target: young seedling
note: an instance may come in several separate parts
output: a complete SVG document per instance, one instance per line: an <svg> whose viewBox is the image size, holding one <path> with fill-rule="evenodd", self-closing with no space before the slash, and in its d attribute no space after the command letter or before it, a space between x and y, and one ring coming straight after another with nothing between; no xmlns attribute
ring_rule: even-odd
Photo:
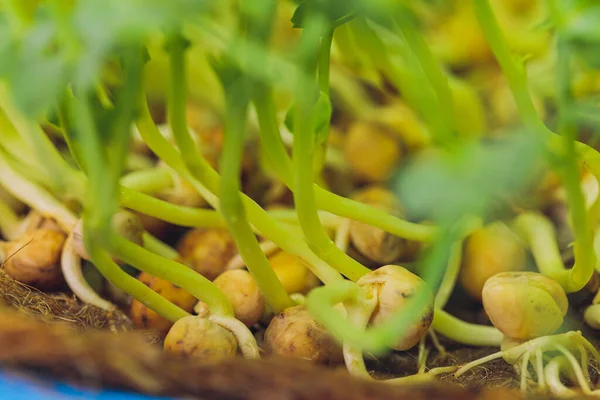
<svg viewBox="0 0 600 400"><path fill-rule="evenodd" d="M586 375L573 355L572 351L582 351L582 359L587 363L587 353L591 354L593 359L598 360L600 355L593 345L583 337L580 331L571 331L563 334L540 337L520 343L515 343L511 346L498 352L466 364L455 372L455 376L459 377L470 369L495 359L502 358L508 363L515 366L520 363L519 368L521 379L521 390L526 391L528 388L527 384L528 370L529 365L532 364L538 378L538 384L542 390L546 387L547 382L555 386L556 378L555 374L559 373L556 369L561 367L566 369L567 374L573 370L584 390L588 386L578 378ZM554 359L544 366L544 354L559 352L567 358L568 364L560 363ZM553 376L548 379L546 372L549 366L548 374Z"/></svg>

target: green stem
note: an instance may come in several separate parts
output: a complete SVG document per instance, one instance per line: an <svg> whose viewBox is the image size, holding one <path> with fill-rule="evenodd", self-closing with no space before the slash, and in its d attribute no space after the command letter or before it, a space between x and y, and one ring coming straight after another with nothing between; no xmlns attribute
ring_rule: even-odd
<svg viewBox="0 0 600 400"><path fill-rule="evenodd" d="M272 93L266 86L259 86L255 91L253 99L260 128L261 144L263 151L272 167L275 173L288 187L292 187L292 168L291 161L287 153L287 150L281 138L277 119L277 115Z"/></svg>
<svg viewBox="0 0 600 400"><path fill-rule="evenodd" d="M406 239L429 242L434 240L438 232L438 228L434 226L412 223L391 215L383 211L365 204L334 194L315 184L313 186L315 198L318 208L343 217L348 218L381 228L385 231ZM265 90L258 90L254 100L259 121L261 138L261 146L264 146L264 153L272 164L277 175L288 187L292 187L292 164L280 135L271 93Z"/></svg>
<svg viewBox="0 0 600 400"><path fill-rule="evenodd" d="M262 251L250 225L247 221L240 193L240 174L248 105L247 94L241 92L237 86L231 87L226 86L226 115L225 140L221 162L223 177L220 181L219 193L221 211L242 258L263 294L268 305L275 313L294 305ZM185 163L189 166L198 166L198 152L187 128L185 109L186 100L185 71L185 43L182 37L178 36L171 40L169 47L171 74L171 85L168 109L170 124Z"/></svg>
<svg viewBox="0 0 600 400"><path fill-rule="evenodd" d="M558 145L560 155L564 162L563 171L564 182L570 207L571 218L575 236L575 264L568 276L563 278L563 286L570 291L582 289L592 275L595 265L595 255L593 251L593 232L587 220L584 200L579 183L579 174L577 168L576 150L581 149L586 152L588 147L575 142L575 131L570 116L565 117L565 113L569 114L570 83L569 60L568 50L560 37L558 41L558 72L559 129L563 135L562 144L558 144L559 139L545 125L536 111L528 89L526 72L522 65L517 63L511 53L488 0L476 0L473 5L482 30L496 57L507 79L521 117L527 127L544 139L550 139L550 145Z"/></svg>
<svg viewBox="0 0 600 400"><path fill-rule="evenodd" d="M444 277L442 278L442 282L435 296L435 304L436 308L443 309L446 305L455 287L460 270L462 254L462 241L459 241L453 246L445 273Z"/></svg>
<svg viewBox="0 0 600 400"><path fill-rule="evenodd" d="M172 260L176 260L179 256L178 252L170 246L147 232L143 232L143 247L152 252L163 257Z"/></svg>
<svg viewBox="0 0 600 400"><path fill-rule="evenodd" d="M4 112L7 118L21 136L25 138L28 147L32 149L35 155L36 159L43 160L51 159L43 165L47 172L52 178L50 181L54 190L61 192L65 192L69 191L71 182L68 181L69 174L65 172L70 167L58 152L50 150L55 148L48 137L38 124L29 120L19 112L12 102L9 94L5 88L0 88L0 107Z"/></svg>
<svg viewBox="0 0 600 400"><path fill-rule="evenodd" d="M87 239L85 245L90 257L94 260L94 264L105 278L114 285L163 317L172 322L189 315L186 311L171 303L140 281L131 276L122 270L100 246L92 240ZM90 238L93 233L88 230L85 216L84 218L84 238Z"/></svg>
<svg viewBox="0 0 600 400"><path fill-rule="evenodd" d="M131 209L146 215L154 217L179 226L190 227L226 227L225 223L222 217L217 211L213 210L175 205L167 202L121 186L120 191L120 206Z"/></svg>
<svg viewBox="0 0 600 400"><path fill-rule="evenodd" d="M445 128L445 137L452 138L456 132L456 124L453 113L454 109L452 95L447 79L434 57L422 36L418 33L410 20L401 12L394 14L394 20L402 32L406 41L428 79L437 97L437 103L436 108Z"/></svg>
<svg viewBox="0 0 600 400"><path fill-rule="evenodd" d="M137 122L140 133L150 149L154 152L173 169L197 188L207 188L209 196L204 196L214 209L219 209L218 199L213 194L218 192L220 184L220 177L217 172L212 169L199 153L196 154L197 166L193 171L189 170L178 153L161 134L152 120L145 98L141 105L140 114ZM274 219L263 209L251 199L242 193L242 199L249 221L261 234L274 242L282 249L303 259L318 278L325 283L333 282L342 278L339 273L325 263L313 253L304 241L289 231L287 227Z"/></svg>
<svg viewBox="0 0 600 400"><path fill-rule="evenodd" d="M531 128L535 133L547 138L552 132L548 129L540 118L536 110L528 88L526 72L522 64L517 62L512 54L488 0L474 0L474 8L480 27L498 62L507 79L511 91L515 101L521 118L527 127Z"/></svg>
<svg viewBox="0 0 600 400"><path fill-rule="evenodd" d="M135 191L148 194L149 193L155 193L173 186L173 181L171 173L167 169L152 167L154 168L145 169L131 172L120 179L120 184L123 186Z"/></svg>
<svg viewBox="0 0 600 400"><path fill-rule="evenodd" d="M537 267L541 273L555 279L564 289L567 293L579 291L587 282L575 281L572 276L572 272L575 266L570 270L566 269L559 251L553 225L545 216L537 213L530 212L519 215L514 221L515 230L520 234L528 245L536 262Z"/></svg>
<svg viewBox="0 0 600 400"><path fill-rule="evenodd" d="M239 250L241 256L265 298L266 302L273 312L277 313L293 305L285 289L279 280L262 250L246 218L245 211L240 194L240 184L239 180L243 147L248 102L244 100L246 94L241 92L235 87L226 87L226 108L225 139L221 161L221 168L222 174L220 196L221 211Z"/></svg>
<svg viewBox="0 0 600 400"><path fill-rule="evenodd" d="M69 210L49 193L39 186L29 181L17 173L4 159L5 155L0 152L0 182L5 189L13 196L29 206L45 215L53 217L66 232L70 231L75 225L77 221L77 217Z"/></svg>
<svg viewBox="0 0 600 400"><path fill-rule="evenodd" d="M310 246L317 255L347 277L354 281L370 271L363 266L338 248L327 234L319 219L313 186L313 159L316 142L316 136L312 129L313 115L310 97L310 92L304 85L304 80L300 79L296 96L297 106L294 121L294 136L292 166L294 203L304 235ZM310 36L305 32L310 28L304 27L305 39ZM309 73L311 68L307 68Z"/></svg>
<svg viewBox="0 0 600 400"><path fill-rule="evenodd" d="M318 83L320 91L321 91L329 96L330 86L330 64L331 48L333 39L334 29L330 29L324 33L321 39L318 64Z"/></svg>
<svg viewBox="0 0 600 400"><path fill-rule="evenodd" d="M170 80L167 105L168 119L172 132L184 162L191 169L200 168L196 165L200 162L197 157L198 152L196 145L188 129L185 111L186 109L187 89L184 53L187 46L186 40L180 34L175 34L170 39L168 45L169 52Z"/></svg>
<svg viewBox="0 0 600 400"><path fill-rule="evenodd" d="M462 344L473 346L500 346L504 338L503 333L491 326L482 325L467 323L436 307L433 320L432 327L435 331L440 333L450 339Z"/></svg>
<svg viewBox="0 0 600 400"><path fill-rule="evenodd" d="M557 46L557 65L558 107L558 131L562 134L564 151L563 168L563 180L568 200L572 227L574 234L574 257L576 261L569 276L573 286L583 288L591 278L595 268L596 256L593 250L593 228L589 222L584 198L580 184L580 176L577 158L576 145L576 135L577 129L571 108L570 63L570 52L564 39L559 35Z"/></svg>
<svg viewBox="0 0 600 400"><path fill-rule="evenodd" d="M111 232L109 238L109 250L120 259L138 269L152 275L166 280L182 288L195 297L204 302L208 305L211 313L223 316L233 316L233 311L225 295L211 282L200 274L178 262L157 256L153 253Z"/></svg>

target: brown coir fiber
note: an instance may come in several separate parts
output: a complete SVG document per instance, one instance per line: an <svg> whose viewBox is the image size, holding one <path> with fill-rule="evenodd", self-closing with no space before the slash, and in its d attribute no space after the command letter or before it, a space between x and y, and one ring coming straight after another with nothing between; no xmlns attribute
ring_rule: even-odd
<svg viewBox="0 0 600 400"><path fill-rule="evenodd" d="M159 346L148 343L143 335L133 332L115 333L92 329L82 331L73 328L64 322L48 323L5 308L0 311L0 365L14 371L44 374L88 386L120 388L156 395L182 396L188 398L217 399L248 399L252 400L291 399L297 400L312 399L352 400L357 399L409 399L414 400L459 399L463 400L520 399L520 395L513 391L484 390L464 389L452 386L435 385L406 387L368 381L351 377L346 372L319 367L301 361L267 360L246 360L241 358L213 365L203 364L199 360L180 358L165 353Z"/></svg>
<svg viewBox="0 0 600 400"><path fill-rule="evenodd" d="M50 322L67 322L80 328L97 328L112 331L124 331L131 330L132 326L130 319L122 312L118 310L108 312L97 307L80 302L73 296L69 296L63 293L45 293L15 280L10 277L0 267L0 303L13 307L23 314L34 316Z"/></svg>

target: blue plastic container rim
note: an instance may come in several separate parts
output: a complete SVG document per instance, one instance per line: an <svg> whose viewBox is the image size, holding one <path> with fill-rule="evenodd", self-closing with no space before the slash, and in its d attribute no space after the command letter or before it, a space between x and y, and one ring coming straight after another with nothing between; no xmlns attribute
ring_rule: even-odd
<svg viewBox="0 0 600 400"><path fill-rule="evenodd" d="M84 399L107 400L176 400L173 398L148 396L130 392L115 390L98 390L83 388L60 382L34 377L28 378L23 374L19 374L0 370L0 400L25 399L48 400Z"/></svg>

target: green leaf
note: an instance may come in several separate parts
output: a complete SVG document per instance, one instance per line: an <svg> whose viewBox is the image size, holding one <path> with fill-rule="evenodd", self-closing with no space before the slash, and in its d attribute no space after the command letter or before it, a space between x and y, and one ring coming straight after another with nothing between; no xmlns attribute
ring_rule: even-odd
<svg viewBox="0 0 600 400"><path fill-rule="evenodd" d="M497 206L499 202L523 191L532 180L543 159L544 151L537 139L527 132L519 133L507 139L501 139L486 143L478 142L469 142L449 153L433 150L408 167L396 182L396 186L410 213L419 219L454 220L469 214L485 216Z"/></svg>
<svg viewBox="0 0 600 400"><path fill-rule="evenodd" d="M343 24L355 18L360 9L360 0L305 0L300 2L291 19L294 28L303 28L305 24L305 20L311 15L319 14L325 17L330 24L330 28L334 28Z"/></svg>
<svg viewBox="0 0 600 400"><path fill-rule="evenodd" d="M332 107L330 99L326 93L319 91L317 96L313 100L313 104L311 114L313 122L313 130L316 134L315 140L316 144L322 144L326 142L329 134L329 126L332 114ZM294 133L295 105L294 103L288 111L284 123L290 132Z"/></svg>

